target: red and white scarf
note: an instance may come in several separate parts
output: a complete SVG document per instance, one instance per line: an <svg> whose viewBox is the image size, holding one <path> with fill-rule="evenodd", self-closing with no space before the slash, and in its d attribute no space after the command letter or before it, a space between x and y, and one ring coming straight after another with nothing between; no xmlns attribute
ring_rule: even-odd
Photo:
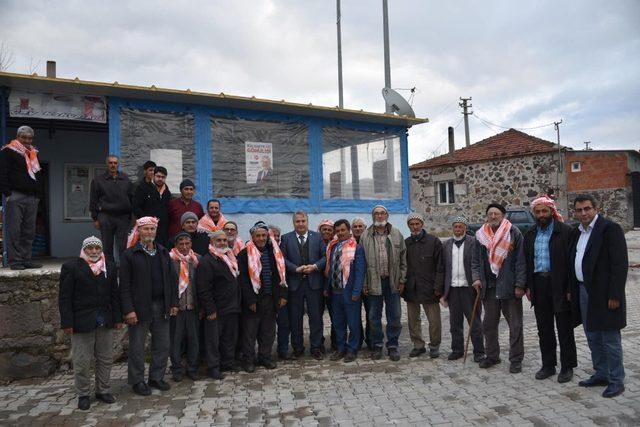
<svg viewBox="0 0 640 427"><path fill-rule="evenodd" d="M241 239L237 237L234 242L232 250L234 255L237 256L240 251L245 248L245 244Z"/></svg>
<svg viewBox="0 0 640 427"><path fill-rule="evenodd" d="M127 241L127 248L133 247L139 240L140 237L138 228L144 226L149 225L153 225L157 227L158 223L158 218L147 216L148 217L143 217L137 220L135 225L132 231L129 235Z"/></svg>
<svg viewBox="0 0 640 427"><path fill-rule="evenodd" d="M38 155L38 151L35 147L31 146L30 148L25 147L24 145L17 140L13 140L1 149L10 149L23 156L25 160L26 164L27 171L30 177L34 180L36 180L35 174L41 170L37 155Z"/></svg>
<svg viewBox="0 0 640 427"><path fill-rule="evenodd" d="M215 223L212 217L207 213L199 220L198 225L198 230L205 232L213 232L217 231L222 230L227 221L222 213L220 214L217 225Z"/></svg>
<svg viewBox="0 0 640 427"><path fill-rule="evenodd" d="M476 238L480 244L486 247L489 252L489 261L492 272L497 276L503 263L507 256L511 248L511 236L510 232L512 224L509 220L503 218L503 220L496 232L494 233L489 224L485 223L476 233Z"/></svg>
<svg viewBox="0 0 640 427"><path fill-rule="evenodd" d="M96 276L100 275L100 274L104 273L106 278L106 260L105 256L103 252L98 260L94 262L88 257L84 250L81 250L79 257L86 261L92 272Z"/></svg>
<svg viewBox="0 0 640 427"><path fill-rule="evenodd" d="M209 247L209 251L211 255L220 259L225 262L233 276L238 278L239 272L238 265L236 257L232 249L230 251L224 252L210 243Z"/></svg>
<svg viewBox="0 0 640 427"><path fill-rule="evenodd" d="M343 285L346 285L349 279L351 263L354 259L357 246L357 243L354 237L351 237L342 243L342 251L340 261L342 273ZM327 244L326 255L326 260L327 260L324 273L325 277L329 277L329 274L331 266L331 251L340 242L336 237Z"/></svg>
<svg viewBox="0 0 640 427"><path fill-rule="evenodd" d="M198 266L198 259L194 251L191 249L187 255L181 254L174 246L171 250L169 255L172 260L180 262L179 280L178 287L178 292L179 298L187 289L190 281L189 276L189 264L193 264L194 268Z"/></svg>
<svg viewBox="0 0 640 427"><path fill-rule="evenodd" d="M255 293L258 294L261 284L260 276L262 268L260 251L251 239L246 245L249 275ZM286 280L286 270L284 257L271 231L268 232L276 262L276 265L280 279L280 285L287 287Z"/></svg>
<svg viewBox="0 0 640 427"><path fill-rule="evenodd" d="M564 222L562 215L558 211L554 200L545 195L535 198L531 203L531 209L535 209L536 205L543 205L548 207L551 209L553 218L560 222Z"/></svg>

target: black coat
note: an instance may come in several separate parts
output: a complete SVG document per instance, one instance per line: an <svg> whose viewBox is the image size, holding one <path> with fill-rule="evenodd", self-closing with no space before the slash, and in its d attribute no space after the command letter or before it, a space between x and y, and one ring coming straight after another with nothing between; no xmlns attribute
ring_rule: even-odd
<svg viewBox="0 0 640 427"><path fill-rule="evenodd" d="M570 289L569 278L570 259L569 252L575 229L559 221L554 221L553 229L549 244L549 252L551 264L550 279L552 289L553 309L555 313L565 312L571 310L571 305L566 296ZM537 226L529 229L524 236L524 248L527 271L527 281L526 288L531 290L531 303L534 307L538 302L536 298L537 292L534 282L534 267L535 241L537 233Z"/></svg>
<svg viewBox="0 0 640 427"><path fill-rule="evenodd" d="M196 231L195 233L189 233L191 237L192 245L192 249L195 253L199 255L204 256L209 253L210 238L209 238L207 233L205 232ZM170 240L169 244L167 247L169 250L175 247L175 235Z"/></svg>
<svg viewBox="0 0 640 427"><path fill-rule="evenodd" d="M241 289L236 277L232 273L224 261L207 253L200 260L196 273L196 283L197 295L200 305L204 309L207 316L216 313L221 316L240 313L241 309Z"/></svg>
<svg viewBox="0 0 640 427"><path fill-rule="evenodd" d="M172 197L168 186L161 196L154 183L142 182L137 186L133 200L133 211L136 218L140 218L146 216L151 216L159 219L156 241L163 246L167 246L169 239L169 219L168 204Z"/></svg>
<svg viewBox="0 0 640 427"><path fill-rule="evenodd" d="M587 331L599 331L618 330L626 327L626 306L625 289L628 270L628 255L626 241L623 231L619 224L603 217L599 216L595 223L585 250L582 262L582 267L584 282L588 295L587 322L585 326ZM571 287L571 301L576 322L581 323L579 305L579 290L574 268L577 244L580 234L579 230L573 237L570 251ZM616 299L620 301L620 307L615 310L609 310L608 305L608 299Z"/></svg>
<svg viewBox="0 0 640 427"><path fill-rule="evenodd" d="M63 264L60 275L59 308L62 329L73 328L75 333L83 333L90 332L96 329L97 316L99 311L103 315L106 328L113 328L115 323L122 323L118 283L115 264L107 262L106 266L107 270L106 274L94 275L86 261L79 257Z"/></svg>
<svg viewBox="0 0 640 427"><path fill-rule="evenodd" d="M442 243L439 238L425 232L418 240L411 236L405 239L406 249L407 268L406 283L402 296L406 301L416 303L437 303L440 297L435 294L436 289L440 296L444 294L444 273Z"/></svg>
<svg viewBox="0 0 640 427"><path fill-rule="evenodd" d="M28 173L25 159L22 155L9 148L0 149L0 193L9 196L13 190L26 194L33 195L38 195L39 187L37 181L39 179L41 172L35 173L36 180L32 179Z"/></svg>
<svg viewBox="0 0 640 427"><path fill-rule="evenodd" d="M120 281L121 307L123 315L135 311L139 321L152 321L152 286L151 265L140 243L124 251L121 259L119 275ZM178 290L178 276L173 266L167 250L160 245L156 245L157 249L157 256L161 257L162 272L164 291L164 310L167 317L170 313L171 307L179 307Z"/></svg>
<svg viewBox="0 0 640 427"><path fill-rule="evenodd" d="M248 311L250 306L257 303L258 296L254 291L249 275L248 268L248 262L247 249L245 248L239 253L237 257L240 274L238 280L240 284L242 295L242 307ZM269 244L271 267L272 276L271 277L273 301L274 301L274 309L277 311L279 307L279 299L287 299L288 289L279 285L280 281L279 274L277 270L275 258ZM262 293L263 289L261 287L259 292Z"/></svg>
<svg viewBox="0 0 640 427"><path fill-rule="evenodd" d="M133 187L127 175L119 171L115 180L108 172L95 178L91 181L90 192L90 209L93 220L98 220L98 213L104 213L112 215L130 215L132 211Z"/></svg>

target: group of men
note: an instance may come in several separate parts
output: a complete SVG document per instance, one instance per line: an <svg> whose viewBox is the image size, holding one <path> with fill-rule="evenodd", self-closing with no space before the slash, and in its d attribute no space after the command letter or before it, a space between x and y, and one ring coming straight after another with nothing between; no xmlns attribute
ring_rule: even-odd
<svg viewBox="0 0 640 427"><path fill-rule="evenodd" d="M94 356L96 365L96 398L110 404L115 401L109 390L113 329L129 325L128 380L136 394L150 395L150 387L169 390L164 378L169 358L174 381L198 378L199 361L203 354L210 378L222 379L225 371L254 371L256 363L270 369L277 367L271 353L277 336L277 355L281 361L304 356L303 315L308 313L310 355L319 361L325 357L323 314L327 309L331 320L331 360L354 361L365 343L372 359L382 359L385 346L390 360L399 361L398 340L401 333L401 297L406 301L409 333L413 348L408 356L416 358L428 351L421 330L421 313L424 309L429 325L428 355L439 358L441 339L441 306L450 308L451 361L464 357L464 318L469 324L475 362L485 369L500 363L499 328L501 313L509 325L509 372L521 373L524 354L522 297L527 297L534 308L543 365L534 377L543 380L556 374L556 345L560 346L560 383L571 381L577 361L573 328L582 322L590 349L595 373L578 385L588 387L607 385L602 396L613 397L625 391L620 330L626 326L625 288L628 266L626 242L621 226L598 214L597 200L586 194L575 198L573 208L578 227L566 226L552 199L542 195L530 204L537 224L524 235L507 220L505 207L494 202L486 207L486 223L473 236L467 233L467 220L461 216L452 220L452 237L444 242L426 231L423 217L415 212L406 218L411 235L406 238L389 222L389 211L382 204L373 207L371 226L361 219L320 222L317 232L309 229L309 216L303 211L292 214L293 231L282 235L278 228L259 221L251 229L247 243L238 237L238 224L223 217L219 200L209 200L205 212L194 198L195 184L187 178L180 185L180 198L172 198L166 184L167 170L149 161L143 165L144 177L135 189L127 176L118 170L118 157L107 157L107 172L91 182L90 212L103 239L91 236L83 242L79 257L63 265L60 278L60 313L62 329L72 336L74 373L80 408L89 409L89 367ZM34 268L28 249L34 236L28 224L37 206L37 175L40 168L31 128L20 127L17 138L0 151L0 190L6 198L9 262L12 269ZM151 333L151 365L145 377L145 339ZM384 310L386 329L381 325Z"/></svg>

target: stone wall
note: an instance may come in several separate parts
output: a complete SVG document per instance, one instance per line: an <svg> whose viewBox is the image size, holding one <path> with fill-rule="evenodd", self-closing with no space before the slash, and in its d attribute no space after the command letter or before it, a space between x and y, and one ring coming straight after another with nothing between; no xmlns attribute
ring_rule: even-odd
<svg viewBox="0 0 640 427"><path fill-rule="evenodd" d="M47 376L59 369L69 369L70 338L61 331L58 306L59 266L56 268L21 271L0 270L0 383L17 379ZM124 349L122 345L124 332L118 331L114 340L115 360L122 358Z"/></svg>
<svg viewBox="0 0 640 427"><path fill-rule="evenodd" d="M567 195L570 205L573 206L573 199L579 194L590 194L594 196L598 202L600 211L603 215L620 224L625 231L633 228L633 201L631 188L627 187L612 189L602 189L578 192L571 192Z"/></svg>
<svg viewBox="0 0 640 427"><path fill-rule="evenodd" d="M486 205L492 202L498 202L508 206L528 206L531 200L541 193L546 193L549 188L557 188L560 181L560 190L556 191L559 207L564 216L567 212L566 197L564 191L565 175L561 173L557 174L557 155L553 153L458 165L443 166L426 169L410 170L412 206L414 210L425 215L426 225L430 231L439 235L450 235L450 220L457 215L464 215L472 223L484 221ZM455 203L446 205L437 205L436 182L453 180L455 185Z"/></svg>

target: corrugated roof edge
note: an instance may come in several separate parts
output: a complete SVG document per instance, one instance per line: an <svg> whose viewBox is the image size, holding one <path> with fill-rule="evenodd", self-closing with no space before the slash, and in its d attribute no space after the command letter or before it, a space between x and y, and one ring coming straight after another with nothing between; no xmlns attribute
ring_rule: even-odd
<svg viewBox="0 0 640 427"><path fill-rule="evenodd" d="M0 72L0 86L14 87L25 90L50 90L65 91L69 93L79 93L78 89L72 90L80 85L87 94L137 99L142 99L181 103L191 103L201 105L209 105L232 108L242 108L254 110L262 110L348 120L362 121L397 126L409 127L428 122L428 118L414 118L397 116L391 114L368 112L362 110L342 109L338 107L317 106L310 104L297 103L252 97L229 95L222 92L218 94L192 91L191 89L182 90L156 87L154 84L149 87L123 84L117 82L111 83L80 80L80 79L53 78L41 76L4 72Z"/></svg>

